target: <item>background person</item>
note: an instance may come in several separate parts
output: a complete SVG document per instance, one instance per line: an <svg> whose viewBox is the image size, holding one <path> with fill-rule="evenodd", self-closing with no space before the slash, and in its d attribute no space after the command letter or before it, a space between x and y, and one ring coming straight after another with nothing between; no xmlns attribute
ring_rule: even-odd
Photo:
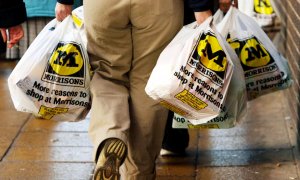
<svg viewBox="0 0 300 180"><path fill-rule="evenodd" d="M26 11L24 2L21 0L12 0L6 1L2 0L1 2L0 0L0 26L1 36L0 41L1 39L0 46L0 53L2 53L6 50L6 44L8 48L12 48L24 35L23 29L21 25L26 19Z"/></svg>
<svg viewBox="0 0 300 180"><path fill-rule="evenodd" d="M27 21L25 21L22 25L24 32L24 38L20 39L19 46L15 48L6 50L6 59L20 59L24 54L32 42L40 32L51 20L55 18L55 12L54 10L56 6L56 0L24 0L27 14ZM75 0L73 5L70 6L70 14L73 9L78 7L82 5L82 0Z"/></svg>

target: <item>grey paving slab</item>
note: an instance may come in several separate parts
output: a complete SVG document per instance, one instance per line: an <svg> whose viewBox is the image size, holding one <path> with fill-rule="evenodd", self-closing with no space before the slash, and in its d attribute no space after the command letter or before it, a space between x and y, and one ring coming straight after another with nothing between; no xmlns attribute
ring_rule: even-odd
<svg viewBox="0 0 300 180"><path fill-rule="evenodd" d="M267 150L263 149L263 150L229 150L207 151L199 151L198 154L198 166L208 167L211 166L211 167L218 166L239 166L254 165L267 163L271 163L275 164L284 162L295 163L294 158L291 149L271 150Z"/></svg>
<svg viewBox="0 0 300 180"><path fill-rule="evenodd" d="M295 180L299 179L298 176L295 166L293 163L281 163L279 164L261 164L253 166L245 166L223 167L204 167L198 168L196 180Z"/></svg>
<svg viewBox="0 0 300 180"><path fill-rule="evenodd" d="M157 169L156 167L157 173L161 176L177 176L192 177L196 175L195 171L196 163L197 163L196 158L196 154L192 155L194 156L189 155L185 157L173 157L167 158L169 157L162 158L162 157L158 159L157 164Z"/></svg>
<svg viewBox="0 0 300 180"><path fill-rule="evenodd" d="M60 163L38 162L34 162L27 161L23 162L4 162L0 164L0 179L3 180L60 180L90 180L92 172L94 167L94 163Z"/></svg>
<svg viewBox="0 0 300 180"><path fill-rule="evenodd" d="M7 151L8 150L6 146L2 146L4 147L0 146L0 159L3 160L1 159L5 157L4 156ZM1 165L1 161L0 163Z"/></svg>
<svg viewBox="0 0 300 180"><path fill-rule="evenodd" d="M80 162L84 163L87 162L93 162L92 157L92 148L90 147L12 147L9 152L5 157L4 160L7 161L35 161L37 162L41 161L54 162Z"/></svg>
<svg viewBox="0 0 300 180"><path fill-rule="evenodd" d="M9 111L14 109L14 106L10 97L10 94L7 92L5 92L9 90L5 88L5 89L0 90L0 92L3 92L0 94L0 98L3 103L0 103L0 109L3 110Z"/></svg>
<svg viewBox="0 0 300 180"><path fill-rule="evenodd" d="M18 132L20 128L18 127L11 127L7 126L9 127L0 127L0 146L9 146L14 139L17 135Z"/></svg>
<svg viewBox="0 0 300 180"><path fill-rule="evenodd" d="M7 126L9 127L0 127L0 159L4 159L3 158L6 152L10 147L13 141L17 135L20 128L18 127L13 127Z"/></svg>
<svg viewBox="0 0 300 180"><path fill-rule="evenodd" d="M286 123L283 119L271 121L262 121L258 119L255 119L251 122L242 124L238 124L238 125L232 128L226 129L204 129L199 131L200 138L201 137L211 137L242 136L248 136L250 137L261 136L263 135L267 137L278 137L283 136L287 137L288 134L286 128Z"/></svg>
<svg viewBox="0 0 300 180"><path fill-rule="evenodd" d="M88 133L60 132L53 133L41 132L23 132L23 133L19 135L18 139L15 141L14 146L38 147L44 147L59 146L80 147L84 147L84 146L88 147L92 147L92 145L88 137Z"/></svg>
<svg viewBox="0 0 300 180"><path fill-rule="evenodd" d="M16 126L20 127L28 120L31 115L27 113L19 112L18 112L14 109L5 110L1 109L0 110L0 127Z"/></svg>
<svg viewBox="0 0 300 180"><path fill-rule="evenodd" d="M282 97L282 92L278 91L278 92L263 96L257 99L250 102L249 111L243 122L242 122L235 127L230 129L201 130L199 132L200 137L199 140L199 150L213 150L256 149L281 149L290 148L293 146L290 141L285 120L285 116L282 107L282 103L265 103L277 97Z"/></svg>
<svg viewBox="0 0 300 180"><path fill-rule="evenodd" d="M192 129L189 131L190 137L189 146L186 151L186 156L182 157L164 157L160 156L157 160L157 166L156 168L158 176L158 179L164 180L165 179L167 180L168 178L176 180L179 179L194 179L196 175L195 171L197 163L197 157L198 141L199 131L197 130Z"/></svg>
<svg viewBox="0 0 300 180"><path fill-rule="evenodd" d="M251 137L247 136L229 137L218 137L200 138L199 141L199 149L204 150L233 150L238 149L236 150L243 149L279 149L290 148L292 147L290 143L288 138L286 136L280 137L277 138L275 142L270 135L269 137L262 135L261 136L257 136Z"/></svg>
<svg viewBox="0 0 300 180"><path fill-rule="evenodd" d="M284 118L285 104L282 103L283 93L282 91L279 91L272 93L262 96L257 99L248 102L248 107L247 118L246 122L249 123L255 123L259 121L270 121L275 122L280 121L284 121Z"/></svg>
<svg viewBox="0 0 300 180"><path fill-rule="evenodd" d="M36 131L55 132L86 132L88 131L89 121L88 119L77 122L59 122L51 120L46 120L36 119L34 118L28 122L24 127L22 130L23 131Z"/></svg>

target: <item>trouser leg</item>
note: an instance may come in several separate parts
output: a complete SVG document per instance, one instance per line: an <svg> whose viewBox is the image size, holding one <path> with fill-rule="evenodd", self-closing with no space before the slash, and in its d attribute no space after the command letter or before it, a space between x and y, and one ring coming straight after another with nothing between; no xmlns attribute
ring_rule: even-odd
<svg viewBox="0 0 300 180"><path fill-rule="evenodd" d="M159 154L162 142L167 116L168 110L162 107L156 102L151 99L145 92L145 86L161 52L182 27L183 9L183 0L132 0L131 16L132 30L133 54L132 67L129 74L130 86L130 101L131 123L129 141L129 154L125 168L127 172L127 178L140 180L155 179L155 161Z"/></svg>
<svg viewBox="0 0 300 180"><path fill-rule="evenodd" d="M97 153L98 147L103 140L112 137L116 137L122 139L126 144L127 140L127 135L130 125L129 105L128 103L129 95L128 72L131 67L132 51L131 34L131 30L128 25L129 21L128 13L129 11L129 0L99 0L95 1L89 0L84 0L84 6L85 28L86 28L88 43L88 51L92 68L95 73L92 79L91 84L92 103L89 133L91 139L94 146L94 151L95 159L97 159Z"/></svg>
<svg viewBox="0 0 300 180"><path fill-rule="evenodd" d="M112 0L108 1L104 0L93 1L89 0L84 0L84 14L88 40L88 49L92 67L96 71L91 84L92 98L91 121L89 133L95 147L95 152L100 143L105 139L111 137L116 137L122 139L128 146L128 158L126 159L122 179L154 179L155 175L155 162L160 150L167 114L167 110L163 108L146 95L144 88L159 55L181 27L182 21L182 0Z"/></svg>

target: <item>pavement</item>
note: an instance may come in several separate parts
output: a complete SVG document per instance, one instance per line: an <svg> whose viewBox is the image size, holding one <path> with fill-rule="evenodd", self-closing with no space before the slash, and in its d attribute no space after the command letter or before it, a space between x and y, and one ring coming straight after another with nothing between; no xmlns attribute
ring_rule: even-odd
<svg viewBox="0 0 300 180"><path fill-rule="evenodd" d="M269 180L293 180L300 179L298 148L295 132L289 111L289 106L285 97L285 90L263 96L248 103L248 115L238 123L236 127L229 129L199 130L190 130L190 141L186 157L159 157L157 161L157 180ZM59 122L36 119L30 114L16 111L12 103L7 84L7 79L17 61L10 61L0 60L0 67L0 159L0 180L87 180L91 178L94 165L92 158L92 146L87 133L89 119L78 122Z"/></svg>

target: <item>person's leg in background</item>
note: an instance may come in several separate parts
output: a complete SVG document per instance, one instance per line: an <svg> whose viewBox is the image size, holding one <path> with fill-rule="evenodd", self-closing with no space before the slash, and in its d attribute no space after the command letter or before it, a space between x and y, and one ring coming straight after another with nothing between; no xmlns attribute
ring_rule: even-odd
<svg viewBox="0 0 300 180"><path fill-rule="evenodd" d="M5 56L6 48L6 44L3 39L2 35L0 33L0 58L2 59L3 58L4 60Z"/></svg>
<svg viewBox="0 0 300 180"><path fill-rule="evenodd" d="M169 0L165 1L155 0L136 0L132 1L126 0L122 1L116 0L107 1L101 0L92 2L88 0L84 2L84 12L88 41L88 49L90 56L91 64L95 72L91 85L92 98L91 121L89 133L95 148L95 161L102 152L100 147L107 147L104 140L112 138L118 138L128 146L128 157L125 161L124 169L122 179L155 179L155 161L160 151L167 114L167 110L162 107L156 102L147 96L144 89L148 79L160 53L180 29L182 25L182 0Z"/></svg>
<svg viewBox="0 0 300 180"><path fill-rule="evenodd" d="M189 134L188 129L176 129L172 128L172 124L173 120L174 112L170 111L169 110L167 122L165 130L164 138L163 139L162 148L160 152L160 155L165 156L181 156L185 155L185 151L189 144Z"/></svg>
<svg viewBox="0 0 300 180"><path fill-rule="evenodd" d="M185 151L189 144L189 136L188 129L174 129L172 128L172 124L174 112L170 111L169 111L163 139L162 148L160 152L160 155L165 156L181 156L185 155ZM185 25L191 23L195 21L194 11L190 7L189 9L188 1L186 0L184 2L184 15L183 24Z"/></svg>

